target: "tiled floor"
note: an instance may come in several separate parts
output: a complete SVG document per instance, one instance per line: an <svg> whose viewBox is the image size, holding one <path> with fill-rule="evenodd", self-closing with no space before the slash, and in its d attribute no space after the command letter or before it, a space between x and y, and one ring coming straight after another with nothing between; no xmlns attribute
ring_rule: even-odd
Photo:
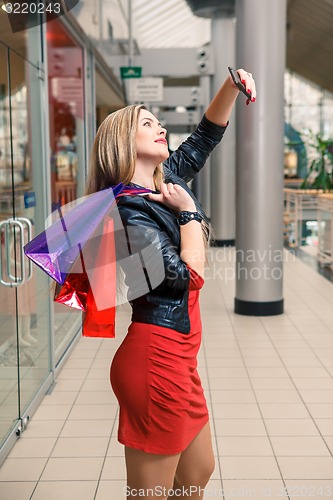
<svg viewBox="0 0 333 500"><path fill-rule="evenodd" d="M317 500L333 498L333 284L290 254L285 254L285 315L270 317L246 317L233 314L234 281L231 277L234 257L232 248L210 250L211 262L201 300L204 331L203 345L199 357L199 366L211 413L212 434L216 458L216 470L206 490L206 498L222 498L226 500L245 497L297 500L307 498ZM0 470L0 500L121 500L125 483L125 470L122 446L117 443L117 405L109 385L109 367L112 356L121 341L128 319L128 312L118 312L117 340L81 339L61 373L53 392L46 396L29 425Z"/></svg>

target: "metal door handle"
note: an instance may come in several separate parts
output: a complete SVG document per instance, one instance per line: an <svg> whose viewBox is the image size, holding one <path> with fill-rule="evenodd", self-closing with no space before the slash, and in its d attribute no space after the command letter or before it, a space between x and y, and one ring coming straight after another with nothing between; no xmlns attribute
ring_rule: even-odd
<svg viewBox="0 0 333 500"><path fill-rule="evenodd" d="M6 227L8 223L7 219L4 221L0 222L0 236L1 240L0 245L0 282L2 285L11 287L12 283L11 282L7 282L4 278L3 267L3 245L6 245L6 249L7 249L7 245L8 243L6 235ZM7 251L6 254L7 256Z"/></svg>
<svg viewBox="0 0 333 500"><path fill-rule="evenodd" d="M25 242L23 238L21 253L22 251L23 261L24 259L24 253L23 248L25 244L29 242L32 238L32 224L30 220L26 218L22 217L16 219L26 226L27 230L27 241ZM25 279L26 282L30 280L32 276L33 269L32 262L30 259L26 259L28 262L28 274Z"/></svg>
<svg viewBox="0 0 333 500"><path fill-rule="evenodd" d="M22 223L17 219L9 219L0 223L0 235L4 234L4 242L6 250L6 263L7 277L13 281L7 281L4 279L3 262L2 247L2 243L0 249L0 282L5 286L13 287L17 287L22 284L25 280L24 255L23 249L24 239L24 227ZM21 268L20 272L20 276L13 276L11 273L11 250L10 246L11 234L11 230L14 225L14 232L17 226L19 230L20 246L20 252L19 263ZM14 235L14 246L16 243Z"/></svg>

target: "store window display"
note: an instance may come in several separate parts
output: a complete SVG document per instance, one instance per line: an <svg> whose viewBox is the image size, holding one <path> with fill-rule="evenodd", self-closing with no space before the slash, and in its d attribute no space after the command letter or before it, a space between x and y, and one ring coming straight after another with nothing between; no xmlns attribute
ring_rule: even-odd
<svg viewBox="0 0 333 500"><path fill-rule="evenodd" d="M83 73L83 50L63 27L59 21L55 20L47 24L49 85L50 123L51 165L52 197L52 210L73 200L82 194L78 188L78 176L84 176L84 120L84 96Z"/></svg>
<svg viewBox="0 0 333 500"><path fill-rule="evenodd" d="M50 211L58 211L60 207L82 196L85 178L85 167L86 163L85 152L84 87L84 71L83 48L65 27L60 20L53 20L46 24L48 72L50 145L51 181L51 202ZM55 356L57 364L80 327L80 314L76 311L66 310L56 303L54 309Z"/></svg>

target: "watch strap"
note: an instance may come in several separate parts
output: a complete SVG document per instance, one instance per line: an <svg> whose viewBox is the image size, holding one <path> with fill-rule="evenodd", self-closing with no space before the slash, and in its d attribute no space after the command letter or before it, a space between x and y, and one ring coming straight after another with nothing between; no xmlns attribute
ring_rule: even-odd
<svg viewBox="0 0 333 500"><path fill-rule="evenodd" d="M197 222L201 223L202 219L202 217L198 212L182 211L181 211L178 216L178 220L180 225L184 225L193 220L197 221Z"/></svg>

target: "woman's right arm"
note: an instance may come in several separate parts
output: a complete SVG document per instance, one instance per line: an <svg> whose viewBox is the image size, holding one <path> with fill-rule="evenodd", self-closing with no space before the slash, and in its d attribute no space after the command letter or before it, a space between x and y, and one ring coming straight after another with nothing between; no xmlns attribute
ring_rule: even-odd
<svg viewBox="0 0 333 500"><path fill-rule="evenodd" d="M196 272L199 276L203 277L204 273L205 253L205 247L201 225L198 221L194 220L180 226L181 245L180 246L180 256L190 269ZM184 188L176 184L168 183L169 184L161 183L161 194L149 194L148 197L153 200L162 202L170 208L178 212L184 211L195 212L197 211L194 201Z"/></svg>

